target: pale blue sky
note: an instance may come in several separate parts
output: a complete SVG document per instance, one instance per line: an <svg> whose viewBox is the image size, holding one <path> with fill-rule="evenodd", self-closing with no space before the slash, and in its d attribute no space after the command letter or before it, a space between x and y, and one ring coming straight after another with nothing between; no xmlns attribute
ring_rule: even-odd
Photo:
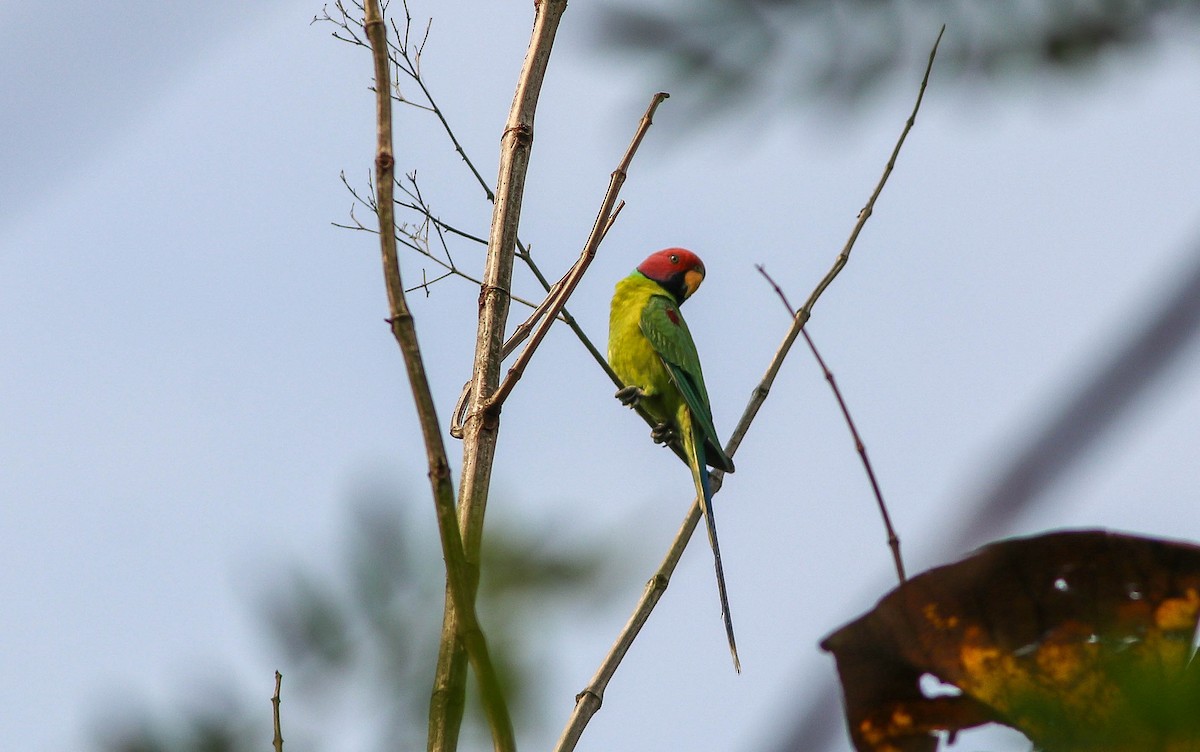
<svg viewBox="0 0 1200 752"><path fill-rule="evenodd" d="M4 172L0 175L0 587L0 748L36 752L85 748L98 713L128 697L171 708L207 677L226 674L266 699L279 658L267 650L253 613L255 597L289 561L327 562L342 536L350 497L367 479L382 476L409 490L432 533L420 443L395 345L381 321L386 307L373 238L332 228L351 206L337 172L363 183L372 160L369 58L308 24L319 4L129 4L120 12L71 1L51 15L12 3L0 10L1 81ZM818 305L810 328L850 402L899 527L911 572L936 564L959 507L1151 309L1189 263L1200 231L1200 81L1196 51L1176 44L1146 59L1108 64L1085 85L1009 86L990 96L933 79L917 126L846 270ZM745 673L731 673L706 549L695 543L608 693L579 749L759 749L834 669L816 640L873 604L889 581L890 559L859 462L815 363L798 348L785 366L717 502L726 572ZM856 113L788 113L771 122L688 130L665 103L629 175L625 209L570 307L599 343L604 340L610 287L649 252L673 244L702 255L710 277L685 310L702 354L719 432L730 432L789 322L753 266L761 262L798 303L832 262L884 163L912 101L916 82ZM491 519L545 523L568 537L627 530L636 537L612 554L634 572L610 608L554 639L543 726L519 731L525 749L545 749L621 625L691 502L687 470L649 442L644 425L612 400L612 387L566 330L553 333L506 408ZM539 115L521 234L554 277L578 254L612 171L651 93L667 85L588 46L589 8L572 6L564 20ZM1015 532L1091 526L1200 539L1194 512L1195 427L1200 424L1200 349L1194 348ZM418 17L436 13L424 68L444 108L488 179L530 24L530 5L474 2L412 7ZM482 234L491 212L429 117L406 110L397 137L399 166L419 170L425 192L443 217ZM443 418L470 368L476 289L449 280L412 301ZM409 255L404 273L418 280L422 263Z"/></svg>

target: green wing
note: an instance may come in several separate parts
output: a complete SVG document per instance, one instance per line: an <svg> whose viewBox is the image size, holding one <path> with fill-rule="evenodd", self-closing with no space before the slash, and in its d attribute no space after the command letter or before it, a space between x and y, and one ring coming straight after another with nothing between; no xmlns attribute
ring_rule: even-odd
<svg viewBox="0 0 1200 752"><path fill-rule="evenodd" d="M668 296L652 295L641 314L640 329L659 356L692 415L695 426L703 436L704 458L712 467L733 473L733 463L722 448L713 424L710 403L705 386L698 353L687 325L675 303Z"/></svg>

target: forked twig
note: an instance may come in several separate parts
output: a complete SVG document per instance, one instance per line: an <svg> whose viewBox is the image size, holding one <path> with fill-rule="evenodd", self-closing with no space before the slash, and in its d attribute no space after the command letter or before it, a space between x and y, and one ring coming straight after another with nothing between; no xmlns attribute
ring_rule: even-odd
<svg viewBox="0 0 1200 752"><path fill-rule="evenodd" d="M505 399L523 372L536 346L546 334L549 320L545 318L546 311L558 311L592 353L594 358L618 388L625 386L612 370L607 361L594 347L566 311L565 302L591 261L600 243L623 207L623 203L613 208L633 157L650 126L657 108L670 95L663 91L654 95L636 130L629 146L610 178L610 183L591 233L577 261L560 280L552 285L546 284L548 295L526 321L517 327L503 346L502 358L508 357L531 334L535 338L510 369L493 398L485 405L485 409L492 409ZM470 395L470 383L464 386L451 418L450 434L458 439L462 437ZM652 427L657 423L641 406L634 407L646 423ZM669 445L683 461L687 461L677 440ZM532 269L540 276L540 270L534 265Z"/></svg>
<svg viewBox="0 0 1200 752"><path fill-rule="evenodd" d="M626 179L629 166L653 120L653 116L657 108L670 95L660 91L653 98L642 118L631 142L621 161L610 177L610 182L592 230L577 261L546 298L550 302L541 321L529 336L529 342L511 367L496 391L485 404L485 409L494 409L501 405L520 378L530 359L547 332L556 314L562 309L590 264L606 234L623 207L623 203L614 208L622 186Z"/></svg>
<svg viewBox="0 0 1200 752"><path fill-rule="evenodd" d="M892 554L898 578L901 583L905 582L906 577L901 555L899 538L893 526L878 482L863 442L849 411L846 403L833 374L820 354L806 328L800 331L822 371L824 377L829 384L849 429L872 488L887 535L887 542ZM790 316L794 316L795 312L782 289L766 271L764 266L760 264L755 267L778 295Z"/></svg>
<svg viewBox="0 0 1200 752"><path fill-rule="evenodd" d="M586 688L577 695L575 708L555 747L556 752L566 752L574 749L586 725L601 706L605 689L631 644L668 585L671 576L701 516L700 500L695 498L689 511L657 572L650 578L633 613ZM784 360L796 338L811 315L812 307L845 265L853 247L895 165L898 154L915 122L944 30L943 26L932 48L913 109L905 124L877 185L858 216L849 238L829 271L812 292L803 307L796 312L790 328L769 364L763 378L754 390L739 422L726 446L726 454L733 456L766 398ZM712 471L712 494L720 490L724 474L720 471Z"/></svg>
<svg viewBox="0 0 1200 752"><path fill-rule="evenodd" d="M421 214L422 222L416 226L401 224L396 229L398 242L428 259L442 268L444 272L417 285L406 288L405 293L423 289L428 296L430 285L454 275L476 285L482 285L482 280L466 272L454 262L444 235L447 232L486 245L486 241L463 231L439 219L421 196L415 172L404 175L409 184L396 183L413 201L395 201L396 205ZM343 170L339 175L343 184L354 199L349 213L352 224L332 222L335 227L378 234L378 229L365 225L354 213L354 207L359 204L378 214L378 205L372 187L367 195L362 194L350 183ZM446 259L442 259L430 250L429 230L432 226ZM512 300L535 310L538 305L523 297L513 294Z"/></svg>

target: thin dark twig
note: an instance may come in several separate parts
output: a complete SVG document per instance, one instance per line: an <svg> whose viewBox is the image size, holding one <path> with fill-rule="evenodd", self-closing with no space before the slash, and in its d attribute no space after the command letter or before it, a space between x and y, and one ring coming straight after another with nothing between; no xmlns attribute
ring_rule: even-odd
<svg viewBox="0 0 1200 752"><path fill-rule="evenodd" d="M762 264L756 264L755 268L765 279L771 286L784 305L788 313L789 318L793 317L797 314L797 309L793 308L784 291L766 271Z"/></svg>
<svg viewBox="0 0 1200 752"><path fill-rule="evenodd" d="M393 202L397 205L409 208L421 214L421 224L414 226L402 224L397 227L397 241L406 247L422 255L443 268L445 272L404 291L424 290L428 296L430 286L442 280L455 276L477 285L482 285L482 280L464 271L454 263L443 231L450 232L470 240L482 240L447 224L433 215L432 210L424 201L414 172L404 175L409 184L395 183L415 203ZM369 187L365 196L351 184L343 171L339 177L356 202L351 205L350 217L353 224L331 223L335 227L377 234L378 230L365 225L354 215L354 206L360 204L378 215L378 206L373 187ZM445 255L444 260L429 249L429 227L433 228ZM511 300L535 310L539 306L523 296L511 295Z"/></svg>
<svg viewBox="0 0 1200 752"><path fill-rule="evenodd" d="M427 222L432 222L444 254L451 268L457 268L443 233L444 222L435 221L428 203L424 199L416 179L415 171L408 177L412 187L412 192L404 191L415 199L420 210L423 214Z"/></svg>
<svg viewBox="0 0 1200 752"><path fill-rule="evenodd" d="M429 216L430 221L446 232L457 236L469 241L485 246L488 243L486 239L468 232L446 222L438 217ZM414 203L398 201L396 205L418 212L424 211L422 207Z"/></svg>
<svg viewBox="0 0 1200 752"><path fill-rule="evenodd" d="M275 752L283 752L283 738L281 728L280 706L281 702L281 686L282 676L279 671L275 671L275 684L274 693L271 700L273 709L273 724L274 732L273 745Z"/></svg>
<svg viewBox="0 0 1200 752"><path fill-rule="evenodd" d="M420 44L413 55L410 55L409 34L412 20L406 1L404 5L406 17L405 30L402 44L394 48L401 58L396 61L398 70L402 70L417 84L428 105L427 109L436 116L460 157L472 173L484 191L489 201L494 203L496 196L465 151L441 109L434 99L421 74L420 67L420 57L428 40L431 27L431 20L426 26L425 33ZM401 59L405 65L400 64Z"/></svg>
<svg viewBox="0 0 1200 752"><path fill-rule="evenodd" d="M425 293L426 297L430 297L430 286L452 275L452 272L446 272L431 279L427 279L426 270L422 268L422 283L405 289L406 293L422 289Z"/></svg>
<svg viewBox="0 0 1200 752"><path fill-rule="evenodd" d="M900 540L895 531L878 482L864 444L849 411L843 396L833 374L822 357L805 327L801 332L834 395L854 441L855 446L870 482L887 535L887 542L892 554L899 581L903 583L906 579L900 548ZM796 314L782 289L766 271L764 266L760 264L755 267L771 286L779 297L787 310L790 317Z"/></svg>

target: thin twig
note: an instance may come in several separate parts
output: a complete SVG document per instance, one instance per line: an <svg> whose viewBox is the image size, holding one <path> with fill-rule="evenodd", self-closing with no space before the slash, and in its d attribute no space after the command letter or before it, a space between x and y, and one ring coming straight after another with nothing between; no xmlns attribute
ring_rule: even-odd
<svg viewBox="0 0 1200 752"><path fill-rule="evenodd" d="M464 271L454 263L442 231L450 232L468 239L486 244L486 241L454 228L433 215L429 206L424 203L417 186L415 172L404 176L413 185L411 189L401 184L401 190L413 198L414 203L395 201L396 205L421 213L423 219L421 225L411 229L408 225L401 225L397 230L399 243L425 257L444 269L445 273L406 289L405 293L423 289L428 296L430 286L444 279L455 276L477 285L482 285L482 280ZM365 198L350 183L342 171L340 179L357 204L361 204L377 214L378 204L373 193ZM335 227L378 234L378 230L363 224L354 214L353 202L349 214L353 224L331 223ZM445 261L429 250L428 231L432 225L446 256ZM535 310L539 305L521 296L513 295L512 300Z"/></svg>
<svg viewBox="0 0 1200 752"><path fill-rule="evenodd" d="M426 26L426 31L416 55L415 61L409 58L409 46L407 42L407 30L411 23L411 16L408 12L407 0L404 4L406 19L405 43L398 48L404 60L409 61L409 68L405 71L417 84L426 100L428 107L435 115L441 123L454 148L481 186L490 202L495 202L495 195L474 164L469 158L439 106L435 102L420 73L419 60L420 53L423 49L429 35L430 25Z"/></svg>
<svg viewBox="0 0 1200 752"><path fill-rule="evenodd" d="M893 526L878 482L864 444L853 420L833 374L820 354L806 328L800 331L831 388L855 443L855 447L870 482L887 535L887 542L892 554L899 581L904 584L906 578L900 548L900 541ZM764 266L760 264L755 267L778 295L790 316L794 316L795 312L782 289L766 271Z"/></svg>
<svg viewBox="0 0 1200 752"><path fill-rule="evenodd" d="M615 381L619 381L604 357L567 309L564 307L560 312L560 316L600 367ZM521 259L533 274L545 291L549 293L552 287L532 257L530 247L523 246L518 237L517 246L517 257Z"/></svg>
<svg viewBox="0 0 1200 752"><path fill-rule="evenodd" d="M281 686L282 676L279 671L275 671L275 684L274 693L271 700L273 709L273 725L274 731L273 744L275 752L283 752L283 740L281 728L280 708L281 700Z"/></svg>
<svg viewBox="0 0 1200 752"><path fill-rule="evenodd" d="M566 752L574 749L586 725L601 706L605 689L629 647L667 587L682 552L690 539L701 516L700 499L694 499L687 515L659 568L648 582L632 615L586 688L577 695L575 708L555 748L556 752ZM805 304L794 316L792 325L769 364L763 378L755 388L739 422L726 446L726 455L733 456L766 398L782 363L799 333L811 315L812 308L823 292L846 264L851 250L893 169L900 150L913 125L922 101L938 46L944 31L943 26L932 48L912 113L907 120L880 179L858 218L849 238L829 271L816 287ZM715 469L711 474L713 495L719 491L725 474Z"/></svg>
<svg viewBox="0 0 1200 752"><path fill-rule="evenodd" d="M450 253L449 246L442 231L446 230L469 239L477 240L486 245L487 241L475 237L454 228L434 216L431 208L422 197L415 171L404 176L411 187L402 185L401 189L413 200L412 204L398 202L398 205L413 209L423 216L423 235L409 234L415 244L406 244L442 266L454 275L480 286L484 283L481 280L461 270L455 263ZM428 226L433 226L446 259L444 262L428 249ZM540 306L521 296L512 295L511 299L533 309L537 310ZM437 279L444 279L447 275L443 275Z"/></svg>
<svg viewBox="0 0 1200 752"><path fill-rule="evenodd" d="M413 318L406 301L397 254L393 195L395 162L393 149L391 99L387 90L389 67L385 26L378 0L366 0L364 29L371 43L376 85L377 147L375 174L381 250L392 332L402 352L424 440L447 575L448 600L453 603L457 616L453 639L461 640L479 683L483 706L497 752L515 752L515 742L510 715L475 612L472 574L468 566L456 515L455 500L448 463L434 404L418 342Z"/></svg>

